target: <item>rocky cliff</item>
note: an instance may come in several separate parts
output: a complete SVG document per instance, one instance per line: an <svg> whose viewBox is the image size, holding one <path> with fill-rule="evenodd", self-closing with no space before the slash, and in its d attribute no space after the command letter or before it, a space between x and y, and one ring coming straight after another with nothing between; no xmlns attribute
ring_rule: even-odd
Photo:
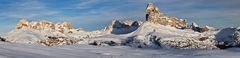
<svg viewBox="0 0 240 58"><path fill-rule="evenodd" d="M55 24L51 22L46 21L32 22L27 21L27 19L21 19L17 25L16 24L16 29L21 29L25 28L30 29L41 31L58 31L62 33L66 32L70 32L68 33L73 32L71 30L73 29L72 24L68 22L59 23Z"/></svg>
<svg viewBox="0 0 240 58"><path fill-rule="evenodd" d="M176 18L177 17L172 17L168 16L161 12L159 8L154 5L153 3L149 3L145 11L146 13L146 21L147 21L158 24L165 25L169 25L173 27L179 28L183 28L187 27L187 22L185 20Z"/></svg>
<svg viewBox="0 0 240 58"><path fill-rule="evenodd" d="M172 17L168 16L162 12L161 12L159 8L154 5L154 3L149 3L145 11L146 15L146 21L151 22L157 24L165 25L166 26L168 25L174 27L178 29L191 29L198 32L204 32L209 30L208 27L204 26L205 27L196 26L196 23L192 23L192 25L187 25L189 24L185 21L187 20L176 18L177 17Z"/></svg>
<svg viewBox="0 0 240 58"><path fill-rule="evenodd" d="M0 37L0 41L5 41L5 38Z"/></svg>
<svg viewBox="0 0 240 58"><path fill-rule="evenodd" d="M126 34L134 31L144 23L140 21L134 21L134 22L129 20L121 21L117 20L113 20L111 23L111 24L108 25L108 26L103 29L103 30L112 34Z"/></svg>

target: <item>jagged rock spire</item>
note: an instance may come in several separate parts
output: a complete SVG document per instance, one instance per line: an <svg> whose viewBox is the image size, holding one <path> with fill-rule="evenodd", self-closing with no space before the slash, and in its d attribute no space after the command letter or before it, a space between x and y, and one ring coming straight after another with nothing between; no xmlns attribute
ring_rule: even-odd
<svg viewBox="0 0 240 58"><path fill-rule="evenodd" d="M173 27L180 28L185 28L187 25L188 24L184 21L186 20L182 20L175 17L170 17L161 12L159 8L154 5L154 3L149 3L145 11L146 13L146 21L158 24L165 25L169 25Z"/></svg>
<svg viewBox="0 0 240 58"><path fill-rule="evenodd" d="M147 6L146 11L145 9L146 15L146 17L147 21L155 18L157 16L154 14L158 14L160 16L164 16L164 14L160 12L159 8L158 8L153 4L155 3L149 3Z"/></svg>

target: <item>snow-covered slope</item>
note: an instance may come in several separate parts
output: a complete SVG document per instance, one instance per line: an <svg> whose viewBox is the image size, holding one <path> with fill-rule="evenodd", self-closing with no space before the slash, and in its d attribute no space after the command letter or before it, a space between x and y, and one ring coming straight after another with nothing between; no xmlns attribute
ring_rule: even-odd
<svg viewBox="0 0 240 58"><path fill-rule="evenodd" d="M39 33L39 32L35 30L24 29L22 30L13 30L6 34L5 34L4 38L6 38L6 41L20 43L33 43L39 40L44 39L45 39L44 33Z"/></svg>
<svg viewBox="0 0 240 58"><path fill-rule="evenodd" d="M67 32L61 32L57 30L48 30L48 28L41 30L32 29L27 27L23 27L20 29L14 29L11 31L7 33L3 36L1 37L3 37L5 41L9 42L22 43L39 44L48 45L46 46L51 45L49 46L56 45L64 45L75 44L79 44L83 42L83 40L84 40L88 38L101 36L105 34L105 33L102 32L97 30L97 31L88 32L82 31L77 31L77 29L72 29L67 31L71 31L71 33ZM67 44L68 43L70 44Z"/></svg>
<svg viewBox="0 0 240 58"><path fill-rule="evenodd" d="M169 49L159 49L155 50L149 49L143 49L133 48L125 46L113 46L115 47L109 46L98 46L80 45L76 45L58 46L48 47L39 45L23 44L16 43L12 43L0 42L0 58L238 58L240 54L239 52L240 50L239 48L232 48L224 50L187 50Z"/></svg>
<svg viewBox="0 0 240 58"><path fill-rule="evenodd" d="M212 27L206 26L202 27L197 25L196 23L192 23L192 25L188 25L188 23L184 20L173 17L168 16L160 11L153 3L149 3L148 7L146 9L146 22L136 21L121 21L115 20L106 27L106 28L99 30L87 32L80 28L76 29L73 28L70 22L54 23L46 21L30 22L25 19L20 20L20 21L13 30L0 37L0 58L236 58L240 55L239 51L240 43L240 28L232 28L216 29Z"/></svg>
<svg viewBox="0 0 240 58"><path fill-rule="evenodd" d="M197 32L195 32L192 30L187 30L189 29L183 30L179 29L169 26L165 26L158 24L151 23L149 22L145 22L144 24L135 31L132 34L132 36L129 41L132 41L129 43L131 46L144 47L156 47L169 48L174 47L172 48L189 49L195 48L206 49L204 48L209 49L217 48L214 43L214 39L210 37L214 37L214 31L210 33L210 32L201 33ZM206 39L202 40L200 39L203 38L206 37Z"/></svg>

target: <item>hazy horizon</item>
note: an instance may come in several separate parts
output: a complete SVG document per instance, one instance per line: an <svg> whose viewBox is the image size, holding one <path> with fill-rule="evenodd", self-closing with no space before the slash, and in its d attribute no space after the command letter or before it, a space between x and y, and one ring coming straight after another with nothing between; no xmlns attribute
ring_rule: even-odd
<svg viewBox="0 0 240 58"><path fill-rule="evenodd" d="M1 35L13 29L18 22L20 18L25 18L29 20L30 21L38 21L45 20L53 22L60 22L67 21L72 23L75 29L76 28L83 28L88 31L90 31L100 29L104 27L110 23L113 19L121 19L119 20L125 19L144 20L145 15L144 11L147 5L147 4L146 0L1 0L0 3L0 8L3 10L0 10L0 19L1 23L0 24L1 28L0 31L0 35ZM178 18L185 19L189 22L195 22L201 25L207 25L218 28L233 27L235 27L240 26L240 21L239 17L240 13L240 9L238 5L240 5L240 0L205 0L151 0L151 2L155 3L157 7L159 7L161 11L170 16L174 16Z"/></svg>

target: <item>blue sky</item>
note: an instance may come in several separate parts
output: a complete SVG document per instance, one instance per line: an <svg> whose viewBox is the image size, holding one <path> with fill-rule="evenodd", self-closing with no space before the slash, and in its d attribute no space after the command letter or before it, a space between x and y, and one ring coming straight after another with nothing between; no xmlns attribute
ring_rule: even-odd
<svg viewBox="0 0 240 58"><path fill-rule="evenodd" d="M0 34L3 34L9 31L15 27L20 18L26 18L31 21L35 21L46 20L54 22L61 22L66 21L71 22L74 26L74 28L84 28L84 29L89 31L103 28L104 27L108 24L109 24L111 20L115 19L119 19L124 20L122 19L144 20L145 15L144 10L145 9L147 4L146 0L0 0L0 25L1 29L0 30ZM175 16L179 18L185 19L189 22L194 22L198 23L202 25L208 25L219 28L228 27L232 26L235 27L240 26L240 9L239 4L240 6L240 0L151 0L151 2L155 3L161 10L163 12L170 16Z"/></svg>

